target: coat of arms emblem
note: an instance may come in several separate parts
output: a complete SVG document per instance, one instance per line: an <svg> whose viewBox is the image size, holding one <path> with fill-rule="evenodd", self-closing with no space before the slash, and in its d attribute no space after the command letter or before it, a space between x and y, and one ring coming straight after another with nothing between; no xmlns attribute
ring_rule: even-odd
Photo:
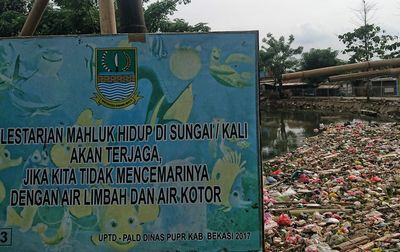
<svg viewBox="0 0 400 252"><path fill-rule="evenodd" d="M141 97L138 94L137 69L137 48L96 48L96 88L97 92L92 99L95 100L97 104L110 108L124 108L137 103Z"/></svg>

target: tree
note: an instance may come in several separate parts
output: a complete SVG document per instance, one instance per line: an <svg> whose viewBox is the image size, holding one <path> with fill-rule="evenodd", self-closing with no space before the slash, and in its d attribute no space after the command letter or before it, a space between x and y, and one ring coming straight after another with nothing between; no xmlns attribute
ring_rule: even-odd
<svg viewBox="0 0 400 252"><path fill-rule="evenodd" d="M41 21L37 29L36 34L56 35L67 34L90 34L99 32L99 18L97 1L93 0L55 0L49 2ZM32 0L0 0L0 37L17 36L19 32L22 28L28 14L32 6Z"/></svg>
<svg viewBox="0 0 400 252"><path fill-rule="evenodd" d="M395 36L389 35L383 30L380 27L373 24L367 24L355 29L351 32L348 32L339 36L339 40L345 44L346 48L343 52L345 54L351 54L349 61L353 63L358 62L368 61L374 57L383 58L393 58L396 54L395 50L396 50L399 44L394 41L398 38Z"/></svg>
<svg viewBox="0 0 400 252"><path fill-rule="evenodd" d="M331 48L323 49L316 49L312 48L309 52L304 52L302 55L301 61L300 62L300 66L302 70L308 70L321 68L326 67L339 65L344 63L343 61L337 58L339 52L336 50L332 50ZM318 83L322 82L325 78L326 77L314 77L316 78L312 78L308 79L309 82L314 83Z"/></svg>
<svg viewBox="0 0 400 252"><path fill-rule="evenodd" d="M378 26L370 23L373 15L373 11L375 11L375 4L367 1L368 0L362 0L361 8L356 12L359 20L361 21L361 26L352 31L338 36L339 40L345 44L346 48L343 52L345 54L351 54L349 61L352 62L359 62L368 61L375 57L382 58L391 58L397 55L396 49L400 46L399 42L396 42L398 36L393 36L388 34ZM370 97L370 81L366 79L366 95L368 102Z"/></svg>
<svg viewBox="0 0 400 252"><path fill-rule="evenodd" d="M0 37L15 36L19 33L18 32L22 27L25 21L25 16L28 12L28 8L27 8L29 1L25 0L0 0Z"/></svg>
<svg viewBox="0 0 400 252"><path fill-rule="evenodd" d="M294 56L302 53L304 47L291 48L292 44L294 40L294 36L290 34L288 41L282 35L278 40L270 33L268 33L266 38L263 38L262 41L265 44L261 46L260 55L260 69L266 67L272 74L274 81L274 85L279 84L279 88L278 90L281 97L282 97L282 74L289 70L293 70L294 67L298 65L299 61Z"/></svg>
<svg viewBox="0 0 400 252"><path fill-rule="evenodd" d="M385 58L389 58L395 56L396 52L395 51L399 45L395 41L397 37L388 34L378 26L374 24L370 24L373 10L375 10L375 5L364 0L362 0L362 7L357 11L357 15L362 24L362 25L351 32L348 32L338 36L339 40L345 44L346 48L343 52L345 54L351 54L349 61L352 62L358 62L367 61L374 57Z"/></svg>
<svg viewBox="0 0 400 252"><path fill-rule="evenodd" d="M56 0L50 1L35 34L44 35L83 34L95 34L100 32L99 13L97 0ZM177 5L190 3L190 0L161 0L154 2L147 0L143 0L147 5L144 12L146 24L149 32L183 32L187 31L190 32L209 31L210 29L206 23L199 23L192 26L183 19L170 20L169 18L177 9ZM16 36L21 29L25 21L31 7L32 0L0 0L0 37Z"/></svg>
<svg viewBox="0 0 400 252"><path fill-rule="evenodd" d="M44 35L81 34L91 34L100 32L99 14L97 1L93 0L54 0L54 5L50 2L38 27L36 34Z"/></svg>
<svg viewBox="0 0 400 252"><path fill-rule="evenodd" d="M339 52L337 50L333 50L330 47L326 49L319 49L311 48L309 52L304 52L302 55L301 61L300 62L300 66L302 70L308 70L338 65L344 63L339 59L337 57Z"/></svg>
<svg viewBox="0 0 400 252"><path fill-rule="evenodd" d="M190 3L190 0L181 1L179 0L164 0L151 3L147 6L144 13L146 26L149 32L206 32L210 31L210 27L208 27L206 23L199 23L193 26L189 25L185 20L181 19L174 19L172 22L169 18L169 16L173 15L177 9L177 4L186 4ZM145 0L144 2L149 2L149 0Z"/></svg>

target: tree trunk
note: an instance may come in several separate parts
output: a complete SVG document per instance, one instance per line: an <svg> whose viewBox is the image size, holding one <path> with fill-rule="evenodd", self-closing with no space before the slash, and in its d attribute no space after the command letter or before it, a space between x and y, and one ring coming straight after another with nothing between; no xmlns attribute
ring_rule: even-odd
<svg viewBox="0 0 400 252"><path fill-rule="evenodd" d="M279 87L278 85L279 98L282 99L283 97L283 83L281 79L279 80L278 81Z"/></svg>
<svg viewBox="0 0 400 252"><path fill-rule="evenodd" d="M120 22L119 27L119 33L146 33L147 29L145 25L144 17L143 6L142 0L118 0L119 18Z"/></svg>

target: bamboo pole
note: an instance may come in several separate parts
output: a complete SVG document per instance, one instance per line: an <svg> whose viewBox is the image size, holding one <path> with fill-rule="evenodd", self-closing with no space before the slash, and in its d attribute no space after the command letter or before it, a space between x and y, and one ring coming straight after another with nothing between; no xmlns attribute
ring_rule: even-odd
<svg viewBox="0 0 400 252"><path fill-rule="evenodd" d="M99 0L100 23L100 25L101 34L116 34L117 32L115 14L115 10L113 0Z"/></svg>
<svg viewBox="0 0 400 252"><path fill-rule="evenodd" d="M392 68L390 69L378 70L366 72L362 72L346 74L331 76L327 79L332 82L340 81L353 80L367 78L371 78L381 76L383 75L396 76L400 74L400 68Z"/></svg>
<svg viewBox="0 0 400 252"><path fill-rule="evenodd" d="M19 35L20 36L32 36L36 30L37 27L41 19L49 0L35 0L32 9L29 14Z"/></svg>
<svg viewBox="0 0 400 252"><path fill-rule="evenodd" d="M364 62L351 64L336 66L322 68L310 70L298 72L285 74L282 75L282 80L298 79L302 79L311 77L322 76L328 76L356 70L360 70L375 69L375 68L400 66L400 58L396 58L394 59L390 59Z"/></svg>

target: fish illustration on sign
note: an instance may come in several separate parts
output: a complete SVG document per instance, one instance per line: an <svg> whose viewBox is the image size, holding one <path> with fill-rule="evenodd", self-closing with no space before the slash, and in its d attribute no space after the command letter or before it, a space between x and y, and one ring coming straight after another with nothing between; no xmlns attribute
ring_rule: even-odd
<svg viewBox="0 0 400 252"><path fill-rule="evenodd" d="M245 167L246 161L241 161L241 154L233 151L229 151L224 155L222 159L218 159L213 168L210 181L208 182L212 185L219 185L221 188L221 200L220 205L222 205L223 211L230 211L232 207L231 200L237 200L239 195L237 193L236 197L231 197L231 193L233 185L238 175L245 171ZM238 205L241 205L240 201Z"/></svg>
<svg viewBox="0 0 400 252"><path fill-rule="evenodd" d="M91 54L90 58L84 58L85 62L86 69L87 68L88 68L90 72L90 81L93 81L95 73L96 65L96 61L95 63L96 58L96 54L95 45L87 44L86 43L86 47L90 49L91 50Z"/></svg>
<svg viewBox="0 0 400 252"><path fill-rule="evenodd" d="M34 117L37 116L51 116L53 112L60 109L62 104L66 102L71 91L70 86L60 77L59 72L63 66L64 60L62 53L58 49L54 48L43 47L42 45L37 45L38 49L36 54L30 59L24 61L24 65L26 69L30 69L31 73L28 81L21 82L21 90L23 91L15 90L9 94L13 105L22 111L24 116Z"/></svg>
<svg viewBox="0 0 400 252"><path fill-rule="evenodd" d="M13 207L9 206L7 208L7 217L5 227L12 226L17 226L19 227L19 231L23 232L27 232L32 226L34 218L38 210L38 206L32 206L24 207L22 211L19 214Z"/></svg>
<svg viewBox="0 0 400 252"><path fill-rule="evenodd" d="M21 76L19 72L20 72L20 55L18 55L14 66L14 71L11 77L7 76L4 74L0 73L0 91L11 90L16 90L14 89L20 90L20 87L17 85L18 81L22 80L26 80L29 78L23 77Z"/></svg>
<svg viewBox="0 0 400 252"><path fill-rule="evenodd" d="M135 104L141 99L138 92L137 69L137 48L115 48L111 49L103 48L96 48L96 89L97 93L92 98L98 105L102 105L109 108L125 108Z"/></svg>
<svg viewBox="0 0 400 252"><path fill-rule="evenodd" d="M165 48L165 45L163 40L161 36L154 36L151 41L150 44L150 51L153 56L160 60L161 59L167 57L168 53Z"/></svg>
<svg viewBox="0 0 400 252"><path fill-rule="evenodd" d="M53 104L47 104L43 102L40 98L33 95L29 95L26 93L20 90L15 90L9 93L10 96L12 104L19 109L24 113L24 116L32 117L39 116L50 116L52 112L60 108L61 104L51 105Z"/></svg>
<svg viewBox="0 0 400 252"><path fill-rule="evenodd" d="M21 164L22 162L22 157L20 157L16 159L11 159L11 155L10 151L6 149L5 145L0 145L0 171L5 170L12 167L15 167ZM6 189L4 184L0 179L0 201L1 203L4 199L6 195Z"/></svg>
<svg viewBox="0 0 400 252"><path fill-rule="evenodd" d="M92 143L67 143L66 138L65 138L63 143L58 143L52 146L50 152L50 156L53 163L58 167L70 167L74 168L92 166L94 165L91 163L80 164L76 163L72 164L70 162L71 156L74 150L79 147L85 148L84 154L86 155L90 148L95 145ZM102 120L94 118L92 109L84 109L79 115L76 122L75 121L75 126L80 127L94 127L102 125ZM106 157L107 153L106 148L102 148L102 155ZM99 146L105 147L108 143L103 143ZM103 164L106 165L106 163L104 160Z"/></svg>
<svg viewBox="0 0 400 252"><path fill-rule="evenodd" d="M9 43L8 46L0 46L0 73L3 73L8 70L9 66L12 65L8 62L7 58L8 60L10 53L10 50L12 55L15 51L15 50L11 43Z"/></svg>
<svg viewBox="0 0 400 252"><path fill-rule="evenodd" d="M13 77L11 82L12 83L5 86L11 86L9 94L12 104L23 112L23 116L27 116L31 117L38 116L49 116L55 110L59 109L67 94L66 87L60 79L58 73L63 63L63 58L61 53L57 50L49 48L43 48L39 45L39 52L30 60L25 62L24 66L30 68L36 68L31 71L30 77L22 77L18 74L20 66L20 62L19 55L17 58ZM6 83L10 83L10 80L5 82ZM34 61L34 66L28 66L33 64Z"/></svg>
<svg viewBox="0 0 400 252"><path fill-rule="evenodd" d="M241 198L243 197L240 190L239 189L235 189L230 193L229 198L229 202L232 208L248 208L252 205L252 201L246 201Z"/></svg>
<svg viewBox="0 0 400 252"><path fill-rule="evenodd" d="M45 223L40 223L31 228L33 229L32 230L37 233L38 233L43 243L48 246L53 246L61 244L67 241L71 235L72 231L72 222L71 217L68 211L65 211L63 218L59 226L55 232L52 236L48 236L46 233L48 227Z"/></svg>
<svg viewBox="0 0 400 252"><path fill-rule="evenodd" d="M39 48L41 48L42 49L38 57L37 68L37 72L38 74L43 76L55 78L56 80L60 80L59 73L58 73L63 63L63 55L58 50L50 48L42 48L39 44Z"/></svg>
<svg viewBox="0 0 400 252"><path fill-rule="evenodd" d="M37 149L31 154L24 164L23 169L32 168L48 168L50 163L50 159L49 155L45 149L45 147L43 150Z"/></svg>
<svg viewBox="0 0 400 252"><path fill-rule="evenodd" d="M123 237L128 234L134 237L138 234L141 236L144 230L143 225L146 223L155 221L159 215L159 206L155 205L141 205L137 206L131 205L115 205L111 206L104 206L100 211L99 227L102 234L113 234L122 239L110 240L106 240L105 243L113 249L119 251L127 251L138 245L139 241L135 241L128 237ZM100 241L99 235L93 235L92 240L95 245L99 245L104 241Z"/></svg>
<svg viewBox="0 0 400 252"><path fill-rule="evenodd" d="M0 171L4 170L8 168L17 166L21 164L22 162L22 157L16 158L18 159L13 159L11 158L11 154L9 150L7 150L5 145L0 145Z"/></svg>
<svg viewBox="0 0 400 252"><path fill-rule="evenodd" d="M18 226L21 232L27 232L31 228L36 214L38 210L38 206L31 206L23 207L22 210L18 209L8 205L7 210L7 215L6 226ZM22 169L23 171L28 168L48 168L50 160L48 155L46 151L42 150L36 149L29 157L25 162Z"/></svg>
<svg viewBox="0 0 400 252"><path fill-rule="evenodd" d="M216 80L221 84L230 87L241 88L246 87L251 85L251 79L253 75L251 72L245 72L247 71L240 72L233 67L236 63L241 64L248 65L252 64L252 58L244 54L239 53L235 53L231 54L225 59L224 63L221 63L221 49L217 48L213 48L210 56L209 71L212 77Z"/></svg>
<svg viewBox="0 0 400 252"><path fill-rule="evenodd" d="M0 179L0 203L3 202L4 198L5 200L6 194L6 189L4 184Z"/></svg>

